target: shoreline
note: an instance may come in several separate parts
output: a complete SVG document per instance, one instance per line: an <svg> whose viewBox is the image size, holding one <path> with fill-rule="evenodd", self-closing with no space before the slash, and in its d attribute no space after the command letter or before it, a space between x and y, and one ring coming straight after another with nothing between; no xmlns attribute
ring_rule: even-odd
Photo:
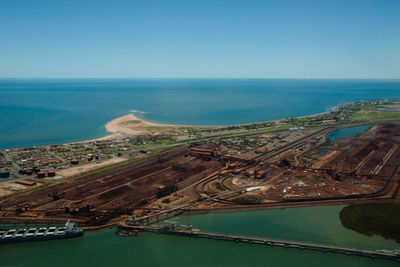
<svg viewBox="0 0 400 267"><path fill-rule="evenodd" d="M118 125L120 123L125 124L132 120L140 122L140 126L148 126L161 127L168 128L166 127L175 128L185 127L196 128L218 128L240 126L244 126L254 124L258 124L274 122L279 122L290 119L297 119L312 118L318 116L325 115L337 111L340 107L354 103L362 102L377 101L382 100L380 101L397 100L395 99L375 99L371 100L366 100L352 101L341 104L328 108L330 110L323 112L309 115L299 116L270 120L237 124L217 125L192 125L168 124L152 122L138 117L134 114L146 114L147 112L132 110L129 114L118 117L106 123L105 128L111 134L97 139L113 137L111 136L115 134L139 135L146 134L146 132L133 129Z"/></svg>
<svg viewBox="0 0 400 267"><path fill-rule="evenodd" d="M154 134L144 128L148 127L149 128L153 127L163 129L192 128L218 128L240 126L265 123L278 122L290 119L295 119L310 118L327 114L336 111L339 107L350 104L360 102L397 100L398 99L374 99L372 100L363 100L347 102L336 106L331 107L329 111L309 115L293 117L284 118L272 120L253 122L238 124L231 124L215 126L199 125L189 125L169 124L159 123L148 121L137 116L134 114L146 114L146 112L136 110L132 110L127 114L116 118L108 122L103 126L109 134L95 138L73 142L59 143L54 145L63 145L78 143L83 143L106 140L116 140L121 139L127 136L136 136L150 134ZM136 121L140 129L133 129L126 126L131 121ZM23 147L6 147L0 149L1 150L25 148ZM47 145L33 145L28 147L43 147L53 145L52 143ZM160 134L156 130L156 134Z"/></svg>
<svg viewBox="0 0 400 267"><path fill-rule="evenodd" d="M349 102L344 104L335 106L328 111L309 115L294 117L284 118L272 120L253 122L238 124L232 124L212 126L208 125L191 125L169 124L151 122L140 118L134 115L138 113L143 114L147 113L136 110L132 110L129 114L118 117L106 123L104 127L110 134L99 138L93 139L87 141L92 141L108 139L115 138L115 137L119 138L123 135L141 135L148 134L148 131L145 130L133 129L125 126L131 121L137 121L138 126L142 128L148 127L171 128L189 127L190 128L219 128L237 126L244 126L253 124L257 124L273 122L279 122L284 120L291 119L311 118L317 116L328 114L338 109L340 106L352 103L354 102Z"/></svg>

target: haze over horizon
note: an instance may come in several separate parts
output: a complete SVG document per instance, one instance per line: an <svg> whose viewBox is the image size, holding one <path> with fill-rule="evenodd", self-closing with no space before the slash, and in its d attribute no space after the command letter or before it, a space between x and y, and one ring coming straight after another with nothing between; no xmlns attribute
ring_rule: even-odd
<svg viewBox="0 0 400 267"><path fill-rule="evenodd" d="M291 78L400 79L400 2L393 0L380 1L376 0L300 1L187 1L76 1L38 1L16 0L12 1L0 1L0 78Z"/></svg>

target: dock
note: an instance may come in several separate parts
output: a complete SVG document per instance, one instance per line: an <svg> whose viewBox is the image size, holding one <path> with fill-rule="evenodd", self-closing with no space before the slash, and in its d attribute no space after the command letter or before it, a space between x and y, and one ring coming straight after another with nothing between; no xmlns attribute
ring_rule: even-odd
<svg viewBox="0 0 400 267"><path fill-rule="evenodd" d="M206 232L190 228L192 227L177 227L173 225L163 226L138 226L122 224L118 228L125 230L135 230L144 232L148 232L196 238L201 238L234 242L241 243L267 245L265 246L275 247L292 248L296 249L317 251L325 253L332 253L368 257L373 259L377 258L396 261L400 262L400 254L398 251L386 250L372 250L353 248L349 248L331 245L299 241L278 239L266 237L259 237L242 235L226 233Z"/></svg>

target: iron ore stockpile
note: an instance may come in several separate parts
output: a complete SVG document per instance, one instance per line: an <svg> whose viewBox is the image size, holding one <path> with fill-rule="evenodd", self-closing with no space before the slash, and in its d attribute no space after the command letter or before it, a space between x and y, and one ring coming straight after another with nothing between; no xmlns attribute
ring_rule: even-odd
<svg viewBox="0 0 400 267"><path fill-rule="evenodd" d="M221 162L214 160L201 160L189 155L189 146L183 146L157 155L138 163L123 167L84 179L66 181L55 186L42 190L34 191L17 197L11 198L1 203L1 221L53 221L65 221L66 217L85 225L101 225L122 214L127 214L135 208L139 208L147 203L176 191L187 179L193 183L202 178L209 173L221 168Z"/></svg>
<svg viewBox="0 0 400 267"><path fill-rule="evenodd" d="M400 175L399 161L400 162L400 124L386 124L381 126L374 137L366 140L364 139L357 139L353 142L342 145L338 151L337 156L328 161L323 167L334 169L341 175L355 175L361 177L378 178L398 178Z"/></svg>
<svg viewBox="0 0 400 267"><path fill-rule="evenodd" d="M276 148L280 153L276 154L273 149L255 158L251 163L245 164L241 162L231 163L223 170L213 177L203 181L195 186L195 194L209 201L197 204L196 209L203 210L212 208L217 209L261 208L294 205L306 205L389 199L399 198L400 160L400 124L381 124L370 128L366 133L359 137L338 139L332 144L326 142L324 137L308 135L300 138L301 142L286 146L291 148L284 150L281 146Z"/></svg>
<svg viewBox="0 0 400 267"><path fill-rule="evenodd" d="M395 199L399 197L400 159L400 124L386 123L373 125L359 136L352 138L338 138L332 143L327 141L326 135L341 128L325 127L309 130L302 128L294 128L286 131L248 136L226 137L194 144L181 146L162 153L155 153L134 163L100 173L73 179L66 179L54 184L10 197L0 202L0 222L60 222L70 218L83 226L96 226L116 223L130 215L137 224L146 224L188 211L199 212L282 207L301 205L318 205Z"/></svg>

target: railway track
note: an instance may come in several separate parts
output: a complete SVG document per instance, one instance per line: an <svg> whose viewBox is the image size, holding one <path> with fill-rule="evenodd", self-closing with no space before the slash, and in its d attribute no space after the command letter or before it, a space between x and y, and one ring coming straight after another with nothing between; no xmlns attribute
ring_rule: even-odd
<svg viewBox="0 0 400 267"><path fill-rule="evenodd" d="M285 152L285 151L295 147L304 141L308 139L313 138L322 134L328 133L329 132L335 129L334 127L327 127L329 128L324 128L319 130L315 132L300 138L294 141L274 149L266 152L253 158L252 159L252 160L263 161Z"/></svg>

